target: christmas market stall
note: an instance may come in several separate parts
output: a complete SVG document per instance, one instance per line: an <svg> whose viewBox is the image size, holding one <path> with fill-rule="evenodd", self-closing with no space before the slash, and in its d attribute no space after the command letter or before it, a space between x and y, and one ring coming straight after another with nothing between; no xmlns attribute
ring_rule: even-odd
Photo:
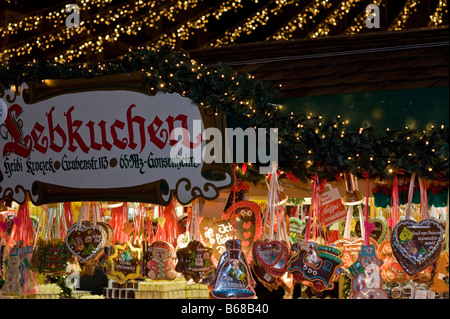
<svg viewBox="0 0 450 319"><path fill-rule="evenodd" d="M223 63L209 68L192 59L187 52L148 47L125 54L116 60L103 63L66 64L46 61L2 67L2 104L0 190L3 208L0 217L2 298L210 299L319 298L361 299L448 299L448 125L440 125L424 130L405 129L380 131L372 127L353 129L340 119L324 122L321 116L305 116L282 112L280 104L273 102L278 88L247 73L238 73ZM247 143L226 144L227 130L231 122L236 141L244 133ZM90 278L104 278L97 290L83 285ZM238 130L236 123L244 123L248 131ZM257 129L264 129L264 134L257 134ZM276 159L273 145L275 131Z"/></svg>

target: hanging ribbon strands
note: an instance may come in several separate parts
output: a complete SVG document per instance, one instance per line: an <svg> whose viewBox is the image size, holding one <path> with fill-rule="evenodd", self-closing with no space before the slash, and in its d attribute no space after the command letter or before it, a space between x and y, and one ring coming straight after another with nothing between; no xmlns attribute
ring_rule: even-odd
<svg viewBox="0 0 450 319"><path fill-rule="evenodd" d="M369 246L370 242L369 240L370 236L370 235L375 228L375 224L371 223L370 221L369 210L370 212L369 204L370 192L369 175L368 173L364 173L363 175L366 179L366 193L364 211L364 237L364 246Z"/></svg>
<svg viewBox="0 0 450 319"><path fill-rule="evenodd" d="M284 215L284 211L280 205L279 194L281 191L278 184L277 173L277 164L273 163L270 178L269 191L268 198L263 220L264 228L269 230L264 233L265 237L264 240L258 240L253 243L252 254L252 262L251 266L254 272L260 281L264 285L270 290L277 289L280 283L278 279L282 277L286 272L290 254L289 235L287 229L286 219Z"/></svg>
<svg viewBox="0 0 450 319"><path fill-rule="evenodd" d="M30 216L29 202L27 200L24 204L20 205L17 212L17 216L13 218L13 224L8 242L8 246L12 247L19 242L25 246L31 246L34 244L35 234L33 223Z"/></svg>
<svg viewBox="0 0 450 319"><path fill-rule="evenodd" d="M158 206L157 229L155 235L155 240L164 241L168 243L173 247L175 247L177 243L177 239L180 233L180 228L177 217L176 212L177 201L174 198L168 206Z"/></svg>
<svg viewBox="0 0 450 319"><path fill-rule="evenodd" d="M128 207L127 203L122 203L122 205L115 205L110 208L110 213L111 219L109 223L112 228L114 232L113 240L112 241L114 244L119 243L124 243L128 241L129 233L128 231L124 231L125 226L128 222Z"/></svg>

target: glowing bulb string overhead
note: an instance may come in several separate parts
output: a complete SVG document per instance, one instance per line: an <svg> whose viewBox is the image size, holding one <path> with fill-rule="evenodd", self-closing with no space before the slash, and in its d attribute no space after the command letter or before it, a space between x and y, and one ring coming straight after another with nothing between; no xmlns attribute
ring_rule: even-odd
<svg viewBox="0 0 450 319"><path fill-rule="evenodd" d="M87 54L90 52L102 52L106 43L114 44L123 35L132 35L137 36L138 32L145 26L153 27L157 29L157 22L163 18L170 21L175 21L175 13L180 11L194 8L199 1L197 0L186 0L183 2L179 2L175 5L168 3L135 17L127 22L122 24L117 24L112 31L106 31L88 38L74 45L75 48L60 52L53 58L57 62L66 62Z"/></svg>
<svg viewBox="0 0 450 319"><path fill-rule="evenodd" d="M363 10L365 11L360 12L358 16L354 19L353 23L350 24L345 31L344 34L347 35L355 34L361 32L365 27L366 29L366 20L370 13L370 11ZM386 7L387 0L373 0L372 3L376 5L381 9Z"/></svg>
<svg viewBox="0 0 450 319"><path fill-rule="evenodd" d="M157 6L157 1L150 1L146 2L139 0L134 2L132 7L129 3L117 5L113 7L108 7L107 13L103 17L101 13L83 14L80 28L67 28L65 24L65 15L59 15L61 20L58 20L58 27L48 32L17 43L5 48L0 54L0 61L5 60L6 56L11 54L19 55L30 54L33 48L38 48L45 51L54 47L54 43L58 42L63 44L72 39L77 35L88 35L84 40L72 45L70 49L65 52L68 56L81 56L76 52L83 51L86 55L86 48L90 47L94 50L101 52L101 47L98 42L106 39L112 42L117 41L120 35L125 33L136 35L136 31L139 31L142 25L153 27L162 17L170 21L174 21L174 13L181 9L186 10L195 7L199 0L189 0L179 1L174 4L164 0ZM89 35L95 32L101 25L108 26L115 24L114 31L108 34L108 31L90 36ZM55 58L55 62L63 58L58 53ZM144 15L134 16L139 12L146 11ZM106 6L101 2L97 4L98 8ZM122 20L130 20L122 25L118 23ZM67 58L63 60L73 60ZM65 8L61 10L65 12Z"/></svg>
<svg viewBox="0 0 450 319"><path fill-rule="evenodd" d="M133 0L80 0L75 2L80 7L81 19L81 28L66 28L65 21L67 14L63 2L43 10L34 11L27 17L10 19L11 14L0 24L0 63L16 58L20 61L47 58L51 58L57 62L75 62L115 57L125 52L129 47L135 48L141 45L151 45L157 47L165 45L188 49L228 46L232 44L251 42L257 37L269 41L284 41L302 38L326 37L332 35L348 35L367 31L365 5L371 3L383 8L383 31L396 31L413 27L418 28L437 27L448 24L447 1L404 0L396 2L398 11L392 9L393 5L386 0L363 1L359 0L306 0L302 1L290 0L226 0L222 1L204 0L161 0L155 1ZM28 2L18 0L4 1L5 7ZM108 48L107 55L100 54ZM392 18L385 18L389 12ZM14 11L14 7L5 9ZM421 24L416 26L410 26L415 23ZM120 45L115 44L120 40Z"/></svg>
<svg viewBox="0 0 450 319"><path fill-rule="evenodd" d="M272 0L266 4L256 12L254 14L240 22L237 26L225 31L222 35L208 45L218 47L231 44L235 42L242 34L249 35L259 27L264 26L268 24L271 16L275 16L284 10L287 6L298 5L298 1L292 0Z"/></svg>
<svg viewBox="0 0 450 319"><path fill-rule="evenodd" d="M344 19L344 18L349 12L351 8L355 6L355 4L361 2L361 0L344 0L327 16L323 22L319 23L315 29L308 34L308 37L313 38L326 36L329 34L331 26L336 26L340 20Z"/></svg>

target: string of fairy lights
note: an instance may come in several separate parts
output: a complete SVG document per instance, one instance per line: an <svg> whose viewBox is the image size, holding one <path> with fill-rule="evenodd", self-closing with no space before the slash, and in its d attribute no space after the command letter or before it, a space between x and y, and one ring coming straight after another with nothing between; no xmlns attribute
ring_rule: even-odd
<svg viewBox="0 0 450 319"><path fill-rule="evenodd" d="M220 3L220 5L214 7L204 12L194 16L183 24L177 27L177 29L172 32L168 32L164 33L157 39L145 44L149 45L153 45L157 47L168 45L170 46L174 46L177 40L187 41L196 30L203 30L205 33L207 30L207 26L211 18L218 20L220 20L223 14L231 10L237 11L239 9L243 8L242 2L239 0L233 0Z"/></svg>
<svg viewBox="0 0 450 319"><path fill-rule="evenodd" d="M237 40L242 34L249 35L254 31L260 26L264 26L268 24L271 16L275 16L282 11L285 7L293 4L297 6L299 5L298 1L292 0L274 0L269 2L249 17L245 19L245 21L238 26L227 31L222 35L218 37L212 42L208 45L218 47L231 44ZM275 5L272 8L271 5Z"/></svg>
<svg viewBox="0 0 450 319"><path fill-rule="evenodd" d="M362 0L344 0L337 6L335 10L330 13L315 29L308 34L308 38L313 38L325 36L329 34L331 25L336 26L338 22L344 18L349 12L351 8L355 6L355 4Z"/></svg>
<svg viewBox="0 0 450 319"><path fill-rule="evenodd" d="M76 62L85 55L102 53L106 45L113 45L123 36L138 36L145 26L160 31L155 37L142 44L158 47L169 45L174 47L177 43L190 40L198 32L207 33L210 22L221 20L225 14L231 11L238 13L243 10L245 0L229 0L219 1L214 5L179 22L175 21L178 13L183 12L188 13L207 0L162 0L154 1L134 0L126 1L113 5L113 0L80 0L74 1L80 7L81 25L77 28L66 28L65 21L67 14L65 4L60 4L34 12L28 16L4 21L0 26L0 40L8 44L0 50L0 63L4 63L12 57L31 56L34 52L49 51L54 62ZM313 29L307 33L306 37L312 38L328 36L332 28L347 18L351 9L364 1L360 0L344 0L340 1L324 0L312 0L306 3L295 0L272 0L264 2L254 13L246 16L242 22L225 30L222 34L206 43L211 47L221 47L236 43L243 35L250 35L260 28L269 25L273 17L293 8L302 6L300 11L266 38L269 41L284 41L294 39L297 31L312 25ZM405 4L388 29L392 31L402 30L409 19L418 9L421 0L406 0ZM428 25L434 27L442 25L448 12L447 0L440 0L434 12L430 15ZM364 31L365 19L368 13L363 10L351 21L345 21L347 27L343 34L353 34ZM387 0L373 0L372 3L381 7L387 5ZM166 31L161 26L166 22L172 22L173 28ZM54 27L44 33L37 33L45 25ZM13 4L21 3L17 0L2 0L6 3Z"/></svg>
<svg viewBox="0 0 450 319"><path fill-rule="evenodd" d="M277 32L266 40L291 40L295 31L302 28L308 21L314 21L314 17L318 15L322 10L330 8L332 5L329 0L315 0L299 12L300 13L292 19L287 23Z"/></svg>
<svg viewBox="0 0 450 319"><path fill-rule="evenodd" d="M133 9L128 9L129 17L133 17L128 22L121 24L117 24L112 31L107 31L96 35L85 40L74 49L68 49L65 53L61 53L53 58L57 62L69 62L76 58L78 58L91 52L102 52L106 43L113 44L118 41L121 35L132 35L136 36L143 26L148 26L157 28L157 23L163 18L169 21L175 21L175 14L181 11L186 11L197 6L200 0L186 0L183 2L167 3L159 7L155 6L155 2L151 2L145 3L141 0L140 0L135 3L142 8L148 5L152 6L150 10L141 15L137 16L132 15L137 11L136 7ZM124 14L123 8L120 15L116 14L116 17ZM165 45L163 44L155 46Z"/></svg>
<svg viewBox="0 0 450 319"><path fill-rule="evenodd" d="M169 21L174 21L176 13L180 10L186 10L191 9L196 6L199 0L187 0L175 2L171 1L149 1L137 0L132 3L126 3L118 5L114 7L108 7L107 13L104 17L100 13L91 15L83 13L83 8L89 11L94 4L97 9L105 8L108 1L95 1L90 3L90 6L86 0L81 3L80 10L83 17L79 28L66 28L65 23L66 15L64 6L60 11L51 11L46 14L45 19L49 19L54 25L59 27L47 33L20 42L14 46L3 50L0 54L0 61L4 60L8 55L16 55L18 56L31 53L34 48L45 50L53 48L57 42L64 43L68 40L71 40L75 35L90 34L98 27L103 25L115 27L112 31L106 32L89 37L64 53L56 55L54 60L58 62L70 61L80 56L89 52L101 52L105 41L112 43L118 40L121 34L136 35L140 30L144 24L151 27L157 27L155 23L163 18ZM44 19L44 15L42 12L34 16L30 19L35 22ZM115 24L118 19L128 19L129 22L122 24ZM2 33L2 37L17 31L9 31ZM136 16L137 12L146 11L145 14ZM15 24L22 23L16 21ZM55 17L56 20L50 20Z"/></svg>
<svg viewBox="0 0 450 319"><path fill-rule="evenodd" d="M1 37L5 37L9 35L14 35L19 32L28 32L36 30L41 25L43 21L50 23L55 27L62 25L66 16L66 5L57 4L46 9L40 10L27 17L11 20L4 26L0 26L0 31ZM94 0L90 1L84 0L80 0L79 6L80 10L80 14L85 14L87 10L91 10L91 6L95 5L99 8L103 8L111 2L111 0Z"/></svg>
<svg viewBox="0 0 450 319"><path fill-rule="evenodd" d="M447 0L440 0L435 11L430 17L430 21L429 26L438 26L442 24L443 22L443 16L444 14L448 15Z"/></svg>
<svg viewBox="0 0 450 319"><path fill-rule="evenodd" d="M413 13L417 12L417 8L420 3L420 0L407 0L406 4L405 5L395 19L388 31L395 31L402 30L409 19Z"/></svg>
<svg viewBox="0 0 450 319"><path fill-rule="evenodd" d="M361 32L365 27L366 29L366 20L367 18L371 12L365 10L361 12L347 28L344 33L346 35L355 34ZM373 0L372 3L376 5L380 8L380 10L386 6L386 0Z"/></svg>

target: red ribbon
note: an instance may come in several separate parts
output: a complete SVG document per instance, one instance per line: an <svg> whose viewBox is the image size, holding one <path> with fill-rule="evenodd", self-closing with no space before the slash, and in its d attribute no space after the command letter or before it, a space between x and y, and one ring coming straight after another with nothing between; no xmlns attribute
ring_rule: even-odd
<svg viewBox="0 0 450 319"><path fill-rule="evenodd" d="M364 221L365 233L364 244L365 246L369 246L369 234L370 236L369 227L369 193L370 189L369 182L369 173L365 172L361 175L366 178L366 203L364 207L364 215L365 223Z"/></svg>
<svg viewBox="0 0 450 319"><path fill-rule="evenodd" d="M247 163L243 163L242 167L242 171L244 175L245 174L247 169Z"/></svg>
<svg viewBox="0 0 450 319"><path fill-rule="evenodd" d="M119 243L123 243L127 241L128 239L128 235L124 232L123 231L123 227L126 222L128 222L128 218L127 203L123 203L123 205L118 207L115 207L111 208L111 213L110 211L111 218L110 222L109 222L114 231L113 242L114 243L118 242Z"/></svg>
<svg viewBox="0 0 450 319"><path fill-rule="evenodd" d="M422 180L422 193L423 191L421 202L421 212L423 212L422 217L422 219L427 219L429 218L428 213L428 206L427 189L426 180Z"/></svg>
<svg viewBox="0 0 450 319"><path fill-rule="evenodd" d="M175 248L177 244L177 238L180 233L180 228L176 214L176 201L174 198L169 205L162 209L162 206L159 207L159 217L163 217L165 220L163 226L158 223L157 230L155 236L156 240L165 241L169 243Z"/></svg>
<svg viewBox="0 0 450 319"><path fill-rule="evenodd" d="M249 190L249 186L248 183L240 180L236 180L235 184L232 186L231 191L239 192L240 191L247 191Z"/></svg>
<svg viewBox="0 0 450 319"><path fill-rule="evenodd" d="M395 174L393 182L392 191L392 196L391 200L392 208L392 227L394 227L397 223L398 218L399 202L398 182L397 174Z"/></svg>
<svg viewBox="0 0 450 319"><path fill-rule="evenodd" d="M290 180L294 182L300 182L300 181L292 172L288 172L287 174L286 172L286 177Z"/></svg>
<svg viewBox="0 0 450 319"><path fill-rule="evenodd" d="M30 217L30 212L28 204L28 200L24 204L20 205L17 213L17 217L14 218L14 224L12 228L8 244L11 247L18 242L21 241L23 242L24 246L29 246L33 244L34 236L34 229L32 221Z"/></svg>

